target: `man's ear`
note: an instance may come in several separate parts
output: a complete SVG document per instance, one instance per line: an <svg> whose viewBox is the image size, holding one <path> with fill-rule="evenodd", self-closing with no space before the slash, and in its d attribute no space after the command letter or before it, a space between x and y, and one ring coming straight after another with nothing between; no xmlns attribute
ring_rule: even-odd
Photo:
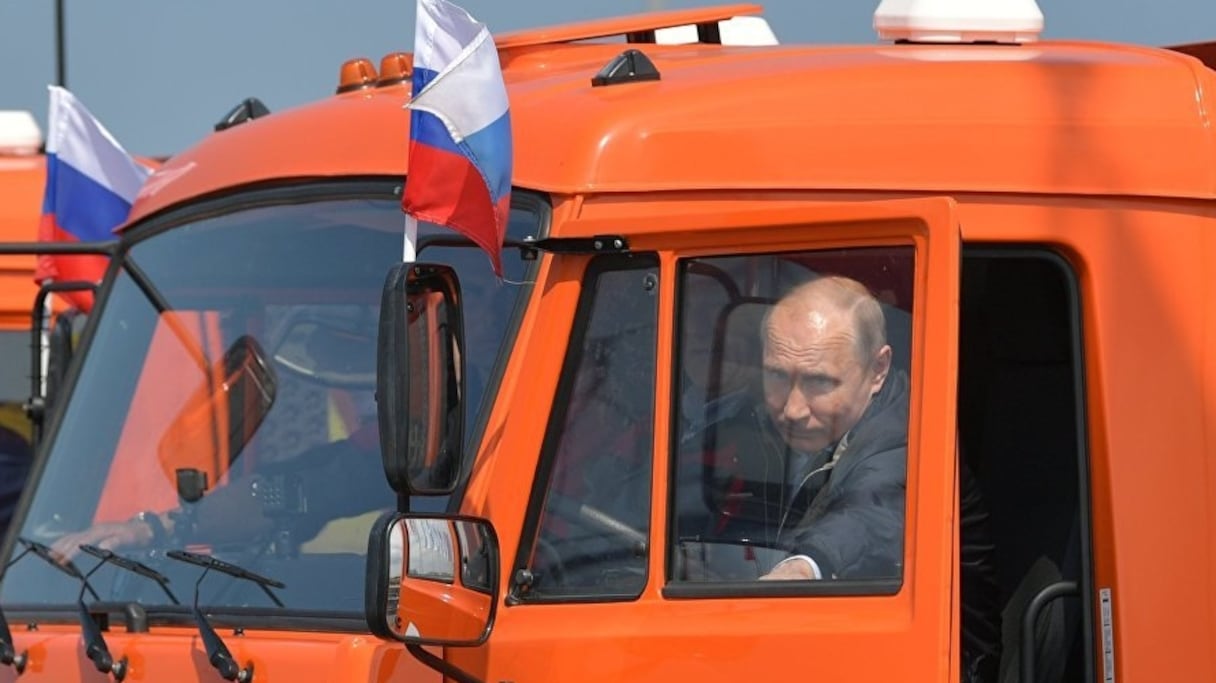
<svg viewBox="0 0 1216 683"><path fill-rule="evenodd" d="M875 355L872 367L874 373L872 383L872 395L876 395L882 389L891 366L892 350L889 345L884 345Z"/></svg>

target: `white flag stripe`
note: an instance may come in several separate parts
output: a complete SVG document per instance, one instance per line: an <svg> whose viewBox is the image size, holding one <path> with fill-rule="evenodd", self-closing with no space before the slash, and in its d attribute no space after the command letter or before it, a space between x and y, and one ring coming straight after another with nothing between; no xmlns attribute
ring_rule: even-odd
<svg viewBox="0 0 1216 683"><path fill-rule="evenodd" d="M133 202L150 170L134 161L116 140L68 90L58 86L49 86L50 94L47 152L128 201Z"/></svg>
<svg viewBox="0 0 1216 683"><path fill-rule="evenodd" d="M419 13L416 19L415 44L414 49L415 67L420 67L440 73L454 61L485 27L463 9L445 0L418 0Z"/></svg>
<svg viewBox="0 0 1216 683"><path fill-rule="evenodd" d="M501 83L501 70L495 46L488 31L483 29L465 55L451 65L409 103L408 107L432 113L442 120L457 143L486 127L508 112L508 99L505 87L487 88L486 83ZM469 92L478 92L478 98L469 97Z"/></svg>

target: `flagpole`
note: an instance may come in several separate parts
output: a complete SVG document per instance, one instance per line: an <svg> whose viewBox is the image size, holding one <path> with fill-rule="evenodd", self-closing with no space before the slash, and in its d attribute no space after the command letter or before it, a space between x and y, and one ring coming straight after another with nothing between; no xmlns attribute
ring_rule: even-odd
<svg viewBox="0 0 1216 683"><path fill-rule="evenodd" d="M416 254L417 232L418 226L417 219L412 215L407 213L405 216L405 230L403 250L403 263L413 263L416 259Z"/></svg>
<svg viewBox="0 0 1216 683"><path fill-rule="evenodd" d="M56 84L62 87L66 87L65 25L64 8L64 0L56 0L55 10L56 34L57 83Z"/></svg>

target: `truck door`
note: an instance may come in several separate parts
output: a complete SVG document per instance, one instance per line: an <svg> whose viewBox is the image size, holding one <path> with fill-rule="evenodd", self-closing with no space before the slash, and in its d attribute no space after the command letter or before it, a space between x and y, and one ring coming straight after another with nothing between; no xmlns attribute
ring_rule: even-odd
<svg viewBox="0 0 1216 683"><path fill-rule="evenodd" d="M629 253L591 257L577 274L583 284L569 326L570 341L553 394L520 533L500 525L506 593L485 646L447 650L450 661L484 680L662 680L741 681L793 676L819 681L959 680L955 427L960 242L954 202L946 198L839 204L782 203L761 208L717 205L673 215L642 205L636 217L580 221L562 228L563 236L626 235ZM843 319L856 347L818 348L806 329L788 330L792 321L830 330ZM484 500L466 500L465 509L497 510L496 521L512 506L495 483ZM819 302L809 309L792 304L801 297ZM512 414L528 415L525 398ZM832 363L808 362L816 353ZM807 574L808 580L771 580ZM793 364L774 360L784 351Z"/></svg>

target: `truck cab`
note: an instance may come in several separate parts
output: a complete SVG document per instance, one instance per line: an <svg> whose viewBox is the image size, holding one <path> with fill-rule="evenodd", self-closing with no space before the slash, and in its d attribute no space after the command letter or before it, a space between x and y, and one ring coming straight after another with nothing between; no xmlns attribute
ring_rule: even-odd
<svg viewBox="0 0 1216 683"><path fill-rule="evenodd" d="M425 491L431 466L464 473L452 483L457 515L389 515L369 559L369 583L381 582L383 607L370 617L379 634L417 645L445 645L443 671L475 680L671 678L712 680L809 675L830 680L974 680L966 640L993 622L979 620L975 606L992 609L967 581L976 551L992 558L1000 655L984 680L1158 680L1211 675L1188 651L1207 651L1212 631L1201 548L1209 547L1205 440L1212 418L1203 398L1208 354L1201 348L1212 289L1201 284L1212 214L1212 141L1203 103L1214 73L1188 50L1035 39L1033 21L1006 38L899 35L884 46L697 48L692 55L642 46L658 77L606 84L593 81L594 61L561 92L513 101L513 117L565 110L537 137L517 136L518 149L553 151L548 163L517 166L517 188L546 188L555 207L547 238L583 247L543 257L494 408L458 468L415 440L385 464L400 490ZM905 506L898 533L848 539L893 545L898 560L875 568L841 564L810 581L768 581L778 561L800 551L781 534L801 518L754 485L772 474L759 449L722 453L738 418L765 421L765 319L793 289L824 276L858 281L881 306L892 371L908 378ZM991 547L968 547L965 472L978 483ZM515 47L507 38L508 65L554 63L556 46ZM421 278L384 300L406 308L444 288ZM750 513L776 532L706 533L707 526L729 527ZM431 436L437 404L392 428ZM405 339L448 340L417 319ZM410 372L397 393L425 402ZM465 580L466 567L489 565L493 578ZM428 358L418 377L447 362L441 354ZM457 316L458 291L445 313Z"/></svg>
<svg viewBox="0 0 1216 683"><path fill-rule="evenodd" d="M517 149L501 280L472 242L441 226L421 225L416 263L403 264L400 202L407 152L408 55L346 63L334 97L276 113L245 102L209 138L159 167L137 200L101 288L4 553L0 603L9 624L7 680L114 680L310 678L341 680L716 680L807 675L828 680L974 681L965 653L969 633L998 623L995 681L1072 681L1208 679L1212 638L1208 452L1212 363L1205 344L1216 299L1205 278L1216 218L1216 154L1207 115L1216 72L1182 52L1138 46L1038 40L1034 21L1005 36L909 36L862 46L722 45L721 23L761 11L742 5L652 14L497 36ZM748 449L723 450L725 424L763 424L770 374L764 332L790 291L829 276L864 289L888 363L882 390L904 397L888 423L905 437L893 460L902 484L881 538L844 537L882 550L884 562L821 561L814 580L762 581L791 553L786 530L813 530L814 516L768 497L769 461ZM994 621L979 621L969 609L966 471L984 500ZM661 30L693 25L696 42L658 43Z"/></svg>

